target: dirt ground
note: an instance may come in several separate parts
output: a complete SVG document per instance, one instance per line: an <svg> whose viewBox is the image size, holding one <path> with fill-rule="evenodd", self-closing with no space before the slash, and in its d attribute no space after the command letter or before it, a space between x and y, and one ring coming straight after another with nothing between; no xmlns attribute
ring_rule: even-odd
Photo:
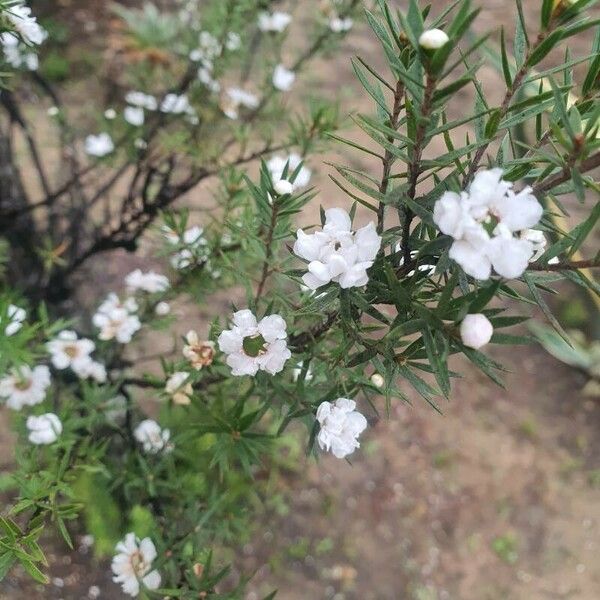
<svg viewBox="0 0 600 600"><path fill-rule="evenodd" d="M390 419L372 419L361 450L352 456L352 465L325 455L318 463L300 457L297 472L281 477L235 563L244 573L255 572L246 600L257 600L276 588L282 600L598 600L600 593L600 404L579 394L585 377L557 362L537 346L509 349L494 349L489 352L510 370L503 391L461 360L452 365L464 375L453 387L451 401L443 407L444 415L440 417L416 397L412 406L395 402ZM111 581L107 563L96 564L85 545L70 553L51 543L51 585L43 589L26 582L17 571L0 584L1 600L80 600L94 597L96 585L102 599L117 600L124 597ZM348 60L332 64L323 59L305 78L306 95L317 84L323 92L339 97L346 111L370 109L360 96ZM108 290L129 269L144 263L144 258L118 254L99 266L97 283ZM346 43L347 55L358 54L381 65L376 45L365 27L357 27ZM483 31L508 20L512 11L504 0L485 0L478 26ZM328 166L313 163L322 205L336 205L342 197L327 177ZM10 465L10 445L4 414L0 412L0 470ZM481 74L492 95L500 90L496 73L486 66ZM370 166L361 158L347 153L343 158L356 166ZM540 3L528 0L524 4L532 19ZM589 39L575 39L574 50L589 48ZM201 202L204 191L197 191L187 202ZM457 114L463 101L471 100L467 94L456 100ZM433 2L434 10L449 4L441 0ZM331 153L322 160L340 159Z"/></svg>

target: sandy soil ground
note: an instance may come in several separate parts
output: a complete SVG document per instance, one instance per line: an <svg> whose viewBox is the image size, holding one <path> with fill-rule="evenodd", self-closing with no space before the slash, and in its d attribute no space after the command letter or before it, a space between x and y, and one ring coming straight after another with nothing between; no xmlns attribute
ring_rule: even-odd
<svg viewBox="0 0 600 600"><path fill-rule="evenodd" d="M373 419L362 449L349 464L325 456L317 463L300 458L296 471L281 477L236 561L243 572L257 571L246 600L256 600L277 587L281 600L597 600L600 596L600 406L578 393L585 381L581 375L557 363L536 346L491 352L510 369L505 392L463 362L454 365L465 377L454 384L452 397L440 417L415 397L413 406L395 404L390 419ZM84 548L71 553L51 543L51 585L44 590L29 583L17 572L0 585L0 598L8 600L35 599L76 600L90 597L90 586L99 586L101 598L118 600L124 596L110 580L106 563L98 565ZM323 92L339 98L346 111L370 109L359 95L349 62L321 62L306 76L305 94L318 84ZM106 257L96 279L99 286L110 290L121 275L147 259L118 254L109 262ZM366 29L360 26L346 42L347 54L358 54L381 65L378 50ZM484 31L510 18L509 4L500 0L485 0L478 27ZM342 197L327 177L328 167L315 163L321 204L335 205ZM10 464L10 440L0 412L2 470ZM493 95L499 92L497 74L485 67L481 76ZM356 166L380 168L345 152L344 160ZM537 13L539 2L525 1L529 16ZM197 191L186 201L201 204L203 191ZM466 93L456 100L455 111L471 98ZM590 41L577 39L573 46L586 49ZM433 1L434 10L447 5L445 0ZM341 158L331 153L322 160Z"/></svg>

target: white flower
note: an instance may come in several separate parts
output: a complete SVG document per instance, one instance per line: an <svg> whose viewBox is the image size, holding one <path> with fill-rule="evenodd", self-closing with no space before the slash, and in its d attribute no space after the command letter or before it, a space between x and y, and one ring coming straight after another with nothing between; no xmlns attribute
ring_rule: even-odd
<svg viewBox="0 0 600 600"><path fill-rule="evenodd" d="M149 271L144 274L139 268L129 273L125 278L125 282L128 288L133 291L141 290L150 293L155 293L164 291L168 289L170 284L168 278L153 271Z"/></svg>
<svg viewBox="0 0 600 600"><path fill-rule="evenodd" d="M246 309L236 312L233 316L233 328L223 331L218 338L218 343L220 350L228 355L226 361L231 368L233 376L255 375L259 370L263 370L273 375L281 371L286 361L291 357L291 353L287 346L286 323L280 315L275 314L264 317L259 323L254 315L250 310Z"/></svg>
<svg viewBox="0 0 600 600"><path fill-rule="evenodd" d="M167 226L163 226L163 233L167 241L173 245L184 246L172 256L170 261L173 268L180 270L184 269L197 262L201 258L206 258L206 247L208 243L205 237L203 228L196 226L191 227L185 230L181 236Z"/></svg>
<svg viewBox="0 0 600 600"><path fill-rule="evenodd" d="M261 31L266 32L283 32L289 25L292 19L291 15L287 13L279 11L276 11L272 13L264 12L258 15L258 26Z"/></svg>
<svg viewBox="0 0 600 600"><path fill-rule="evenodd" d="M103 157L113 152L115 148L111 137L108 133L104 132L97 135L90 135L85 138L85 151L88 155L98 157Z"/></svg>
<svg viewBox="0 0 600 600"><path fill-rule="evenodd" d="M276 183L283 179L283 172L287 164L288 166L286 179L289 180L291 176L298 167L303 161L302 157L296 153L291 153L288 157L277 156L273 156L266 164L273 182ZM296 177L293 183L294 190L307 186L309 184L312 174L311 170L303 165Z"/></svg>
<svg viewBox="0 0 600 600"><path fill-rule="evenodd" d="M142 446L145 452L156 454L160 452L170 452L173 447L170 441L170 431L167 429L162 429L158 423L150 419L146 419L139 423L134 432L134 437Z"/></svg>
<svg viewBox="0 0 600 600"><path fill-rule="evenodd" d="M37 54L34 52L11 33L4 33L0 35L0 40L6 61L10 65L15 68L24 68L30 71L36 71L39 66L39 60Z"/></svg>
<svg viewBox="0 0 600 600"><path fill-rule="evenodd" d="M349 17L342 18L344 17L335 16L329 20L329 27L332 32L337 33L343 33L349 31L353 27L354 23L353 19Z"/></svg>
<svg viewBox="0 0 600 600"><path fill-rule="evenodd" d="M335 208L325 211L326 220L323 229L312 234L306 234L300 228L297 232L297 239L294 245L294 253L309 262L308 271L302 278L305 285L314 290L332 281L337 282L342 288L359 287L366 285L368 278L367 270L372 266L381 245L381 238L376 232L373 221L354 233L351 229L351 222L349 214L344 209Z"/></svg>
<svg viewBox="0 0 600 600"><path fill-rule="evenodd" d="M42 43L47 38L47 33L37 22L36 18L31 15L31 9L23 4L7 7L3 13L12 24L16 31L26 43L38 45Z"/></svg>
<svg viewBox="0 0 600 600"><path fill-rule="evenodd" d="M189 330L185 338L187 343L183 347L182 352L184 356L190 363L192 367L198 370L202 369L205 366L212 364L214 357L214 343L210 341L201 341L198 335L194 330Z"/></svg>
<svg viewBox="0 0 600 600"><path fill-rule="evenodd" d="M212 71L205 66L198 67L197 75L200 82L205 85L208 89L214 93L219 93L221 89L220 83L214 79L212 75Z"/></svg>
<svg viewBox="0 0 600 600"><path fill-rule="evenodd" d="M239 106L252 110L257 108L260 103L259 99L256 95L241 88L233 87L226 90L226 98L224 99L222 109L226 116L231 119L237 119L239 116Z"/></svg>
<svg viewBox="0 0 600 600"><path fill-rule="evenodd" d="M104 117L108 120L113 120L116 118L117 114L117 112L112 108L108 108L104 113Z"/></svg>
<svg viewBox="0 0 600 600"><path fill-rule="evenodd" d="M289 91L291 88L296 78L295 72L287 69L284 65L280 64L276 66L274 71L272 80L273 86L277 89L281 91Z"/></svg>
<svg viewBox="0 0 600 600"><path fill-rule="evenodd" d="M140 107L135 107L129 106L124 109L123 115L126 122L133 126L139 127L143 125L145 120L145 116L144 109Z"/></svg>
<svg viewBox="0 0 600 600"><path fill-rule="evenodd" d="M173 93L169 93L164 97L159 110L164 113L177 114L191 113L193 110L186 95L178 95Z"/></svg>
<svg viewBox="0 0 600 600"><path fill-rule="evenodd" d="M439 29L431 29L423 32L419 38L419 45L424 48L428 50L433 50L438 49L445 45L449 40L448 35L443 31Z"/></svg>
<svg viewBox="0 0 600 600"><path fill-rule="evenodd" d="M95 345L93 341L85 338L79 339L74 331L64 330L58 334L56 338L47 343L46 347L51 356L51 362L56 369L62 370L70 367L76 374L84 373L88 372L92 361L90 354L95 350Z"/></svg>
<svg viewBox="0 0 600 600"><path fill-rule="evenodd" d="M165 316L169 314L171 310L169 303L162 301L155 306L154 311L157 316Z"/></svg>
<svg viewBox="0 0 600 600"><path fill-rule="evenodd" d="M533 262L539 259L545 251L547 243L546 237L542 231L534 229L525 229L520 234L520 238L532 243L534 253L529 262Z"/></svg>
<svg viewBox="0 0 600 600"><path fill-rule="evenodd" d="M107 381L107 376L106 367L101 363L96 361L90 360L90 361L77 370L76 373L80 378L85 379L90 378L94 380L99 383L103 383Z"/></svg>
<svg viewBox="0 0 600 600"><path fill-rule="evenodd" d="M152 95L146 94L140 91L131 91L126 95L125 99L127 103L133 106L142 108L150 111L154 111L158 109L158 102L156 98Z"/></svg>
<svg viewBox="0 0 600 600"><path fill-rule="evenodd" d="M27 314L24 309L12 304L9 304L6 311L6 316L8 320L8 323L5 327L4 332L6 336L11 336L18 332L22 327L22 323L26 318ZM0 323L3 321L2 317L0 317Z"/></svg>
<svg viewBox="0 0 600 600"><path fill-rule="evenodd" d="M468 275L481 280L489 279L492 269L501 276L510 279L520 277L527 267L541 241L538 235L526 233L541 219L543 209L528 186L518 193L513 192L512 183L502 180L502 169L480 170L475 176L468 190L459 194L446 191L434 206L433 220L441 231L455 240L450 249L449 256L459 264Z"/></svg>
<svg viewBox="0 0 600 600"><path fill-rule="evenodd" d="M474 349L478 349L485 345L491 340L493 333L493 327L491 323L484 314L468 314L463 320L460 327L460 333L463 344Z"/></svg>
<svg viewBox="0 0 600 600"><path fill-rule="evenodd" d="M294 185L290 182L286 180L282 179L274 183L274 190L278 195L282 195L291 194L294 192Z"/></svg>
<svg viewBox="0 0 600 600"><path fill-rule="evenodd" d="M333 403L327 402L321 403L317 410L316 418L320 425L320 429L317 436L317 440L321 449L332 452L338 458L343 458L350 454L359 447L358 436L367 428L367 421L361 413L355 410L356 403L350 399L340 398Z"/></svg>
<svg viewBox="0 0 600 600"><path fill-rule="evenodd" d="M378 373L374 373L370 378L371 382L374 386L378 388L382 388L385 384L385 380L383 376L382 375Z"/></svg>
<svg viewBox="0 0 600 600"><path fill-rule="evenodd" d="M137 304L134 299L130 298L122 305L114 293L109 296L94 315L92 319L93 324L100 329L99 339L104 340L116 339L120 343L124 344L130 342L134 333L138 331L141 327L141 323L138 316L133 313L138 310Z"/></svg>
<svg viewBox="0 0 600 600"><path fill-rule="evenodd" d="M47 366L43 365L39 365L31 369L28 365L24 365L19 368L15 368L11 375L6 376L0 380L0 397L4 398L8 407L14 410L20 410L25 406L32 406L41 403L45 398L47 389L51 384L50 372Z"/></svg>
<svg viewBox="0 0 600 600"><path fill-rule="evenodd" d="M193 388L191 382L188 383L189 373L185 372L175 372L168 379L165 386L165 392L172 397L173 403L180 405L188 405L191 401L190 397L193 393Z"/></svg>
<svg viewBox="0 0 600 600"><path fill-rule="evenodd" d="M239 34L235 32L228 32L226 39L225 46L227 50L231 51L235 51L241 48L241 38Z"/></svg>
<svg viewBox="0 0 600 600"><path fill-rule="evenodd" d="M140 583L150 590L154 590L160 588L161 576L157 570L152 570L152 563L157 555L155 545L149 538L145 538L141 541L137 539L134 533L128 533L123 540L117 544L116 549L117 554L113 557L111 567L114 575L113 582L121 584L123 592L133 597L138 596L140 589Z"/></svg>
<svg viewBox="0 0 600 600"><path fill-rule="evenodd" d="M53 413L48 413L38 416L29 416L26 422L26 426L29 431L28 439L32 443L38 445L45 445L54 443L62 433L62 424L58 416Z"/></svg>

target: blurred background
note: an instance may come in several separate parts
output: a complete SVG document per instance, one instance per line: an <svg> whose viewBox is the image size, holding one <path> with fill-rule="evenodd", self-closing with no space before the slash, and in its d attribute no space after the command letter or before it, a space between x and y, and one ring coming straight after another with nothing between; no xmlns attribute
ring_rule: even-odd
<svg viewBox="0 0 600 600"><path fill-rule="evenodd" d="M451 365L464 376L454 383L451 399L439 416L415 396L413 406L396 402L389 417L376 421L350 464L325 455L317 463L305 457L302 437L291 436L284 441L281 461L273 472L264 473L265 496L251 508L256 514L240 552L223 547L222 559L232 559L241 572L254 574L246 600L257 600L277 588L280 600L525 600L562 599L597 600L600 596L600 358L598 300L567 284L550 302L564 328L575 331L577 351L568 351L541 325L533 330L545 343L513 348L492 347L489 354L506 366L506 390L494 385L480 372L463 362ZM67 89L66 103L85 103L91 92L110 95L110 55L118 51L118 22L106 0L37 0L29 3L52 37L41 51L40 73ZM111 583L108 562L95 560L82 530L72 553L57 541L48 540L51 586L41 589L16 572L0 584L2 600L47 599L122 598L119 588ZM342 114L373 110L354 77L349 58L358 54L376 66L383 66L374 37L363 23L357 23L341 54L320 60L296 86L292 104L300 107L315 89L340 101ZM119 252L91 263L86 276L94 279L93 298L110 289L132 268L155 265L150 245L135 257ZM476 28L480 33L505 25L509 38L514 30L514 6L505 0L483 0ZM324 207L340 204L341 192L329 181L326 161L340 157L332 153L311 162L319 195L306 222L316 221L319 201ZM492 66L483 66L481 79L492 103L504 94L500 76ZM11 462L11 441L5 422L0 422L0 469L7 470ZM177 307L186 331L192 318L200 321L226 309L230 297L201 314L185 315L186 306ZM574 55L588 55L594 30L570 41ZM181 204L196 208L209 199L210 188L195 189ZM523 0L527 20L536 28L540 4L537 0ZM368 169L365 157L337 147L347 164ZM454 101L456 115L473 100L465 87ZM361 139L348 120L345 137ZM446 0L433 0L433 11L449 6ZM27 111L42 111L32 95ZM303 0L298 0L296 16L301 20ZM598 247L599 232L590 241ZM302 27L296 27L294 35L302 36ZM427 151L435 156L435 143ZM142 4L133 0L121 4Z"/></svg>

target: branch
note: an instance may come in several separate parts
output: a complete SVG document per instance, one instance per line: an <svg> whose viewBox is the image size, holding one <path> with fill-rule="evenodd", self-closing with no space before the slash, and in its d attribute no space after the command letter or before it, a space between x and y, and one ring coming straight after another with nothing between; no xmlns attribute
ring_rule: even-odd
<svg viewBox="0 0 600 600"><path fill-rule="evenodd" d="M600 258L593 259L589 259L552 264L543 264L531 263L528 268L528 270L537 271L553 271L551 272L570 271L594 268L600 268Z"/></svg>
<svg viewBox="0 0 600 600"><path fill-rule="evenodd" d="M557 186L568 181L571 177L571 173L574 166L567 164L560 172L542 181L537 183L532 186L533 191L536 195L545 193ZM595 154L580 162L577 170L582 173L590 171L600 167L600 152Z"/></svg>

